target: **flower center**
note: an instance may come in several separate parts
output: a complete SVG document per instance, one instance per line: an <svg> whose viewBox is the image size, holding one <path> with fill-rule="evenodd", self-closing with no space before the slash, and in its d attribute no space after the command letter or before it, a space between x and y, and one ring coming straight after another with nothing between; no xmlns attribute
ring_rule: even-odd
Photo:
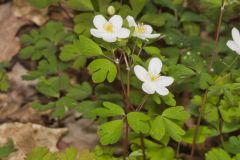
<svg viewBox="0 0 240 160"><path fill-rule="evenodd" d="M103 27L106 32L113 33L113 25L111 23L107 22L108 23L105 23Z"/></svg>
<svg viewBox="0 0 240 160"><path fill-rule="evenodd" d="M157 80L160 76L160 74L154 75L151 73L149 73L150 77L150 80L153 81Z"/></svg>
<svg viewBox="0 0 240 160"><path fill-rule="evenodd" d="M144 23L139 23L136 28L138 33L142 34L143 33L147 30L146 29L143 24Z"/></svg>

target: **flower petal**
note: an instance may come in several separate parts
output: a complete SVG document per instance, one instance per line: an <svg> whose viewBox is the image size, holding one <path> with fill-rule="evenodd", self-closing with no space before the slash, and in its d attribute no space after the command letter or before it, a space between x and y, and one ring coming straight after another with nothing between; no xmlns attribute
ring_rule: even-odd
<svg viewBox="0 0 240 160"><path fill-rule="evenodd" d="M151 26L149 25L144 25L145 31L145 33L150 34L154 31L153 30Z"/></svg>
<svg viewBox="0 0 240 160"><path fill-rule="evenodd" d="M157 38L161 35L159 34L145 34L141 35L144 36L144 37L149 39L156 38Z"/></svg>
<svg viewBox="0 0 240 160"><path fill-rule="evenodd" d="M109 42L115 42L117 39L115 35L106 33L105 34L104 33L102 37L104 41Z"/></svg>
<svg viewBox="0 0 240 160"><path fill-rule="evenodd" d="M137 25L133 17L131 16L127 16L126 18L128 22L130 28L131 27L136 27Z"/></svg>
<svg viewBox="0 0 240 160"><path fill-rule="evenodd" d="M126 28L122 28L116 33L118 38L128 38L130 34L130 30Z"/></svg>
<svg viewBox="0 0 240 160"><path fill-rule="evenodd" d="M167 88L163 87L156 87L155 89L158 94L164 96L168 95L169 94L169 90Z"/></svg>
<svg viewBox="0 0 240 160"><path fill-rule="evenodd" d="M107 21L104 16L100 15L98 15L94 17L93 22L94 25L97 29L102 30L105 23L107 23Z"/></svg>
<svg viewBox="0 0 240 160"><path fill-rule="evenodd" d="M146 82L150 80L150 78L148 72L147 73L146 69L139 65L136 65L134 68L135 76L136 74L137 78L143 82Z"/></svg>
<svg viewBox="0 0 240 160"><path fill-rule="evenodd" d="M238 29L234 28L232 30L232 37L235 42L239 47L240 45L240 34Z"/></svg>
<svg viewBox="0 0 240 160"><path fill-rule="evenodd" d="M149 74L150 72L153 76L157 76L161 71L162 67L162 63L160 59L158 58L152 58L150 61L148 68Z"/></svg>
<svg viewBox="0 0 240 160"><path fill-rule="evenodd" d="M122 27L123 21L122 17L119 15L115 15L111 17L109 21L114 27L116 30L120 29Z"/></svg>
<svg viewBox="0 0 240 160"><path fill-rule="evenodd" d="M240 47L235 43L236 42L231 40L227 42L227 46L232 50L238 53L239 55L240 53Z"/></svg>
<svg viewBox="0 0 240 160"><path fill-rule="evenodd" d="M155 92L155 85L153 83L149 82L145 82L142 84L142 88L145 93L150 94L154 94Z"/></svg>
<svg viewBox="0 0 240 160"><path fill-rule="evenodd" d="M100 31L96 29L91 29L90 32L92 35L98 38L102 38L103 32Z"/></svg>
<svg viewBox="0 0 240 160"><path fill-rule="evenodd" d="M155 86L161 87L165 87L171 85L174 81L175 80L171 77L167 76L160 76L154 83L157 85Z"/></svg>

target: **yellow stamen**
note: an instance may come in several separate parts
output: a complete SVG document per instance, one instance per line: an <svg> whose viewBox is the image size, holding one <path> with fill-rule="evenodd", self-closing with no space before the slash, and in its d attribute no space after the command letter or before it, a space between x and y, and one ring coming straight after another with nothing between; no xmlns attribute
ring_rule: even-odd
<svg viewBox="0 0 240 160"><path fill-rule="evenodd" d="M160 74L159 74L155 76L153 76L150 72L150 80L153 81L157 80L160 76Z"/></svg>
<svg viewBox="0 0 240 160"><path fill-rule="evenodd" d="M140 34L145 32L146 30L142 22L140 25L140 22L137 26L137 32L140 33Z"/></svg>
<svg viewBox="0 0 240 160"><path fill-rule="evenodd" d="M105 23L103 27L106 32L113 33L113 25L111 23L107 22L108 23Z"/></svg>

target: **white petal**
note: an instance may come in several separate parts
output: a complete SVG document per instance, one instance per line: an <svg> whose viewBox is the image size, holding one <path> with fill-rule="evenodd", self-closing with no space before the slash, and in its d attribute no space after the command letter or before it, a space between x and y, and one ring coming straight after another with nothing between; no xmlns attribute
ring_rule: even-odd
<svg viewBox="0 0 240 160"><path fill-rule="evenodd" d="M144 25L145 31L146 29L145 33L151 34L153 31L152 27L149 25Z"/></svg>
<svg viewBox="0 0 240 160"><path fill-rule="evenodd" d="M240 47L234 42L236 41L231 41L231 40L227 42L227 46L232 50L238 52L236 53L240 54Z"/></svg>
<svg viewBox="0 0 240 160"><path fill-rule="evenodd" d="M121 28L121 29L116 32L118 33L116 33L118 38L128 38L130 34L130 30L126 28Z"/></svg>
<svg viewBox="0 0 240 160"><path fill-rule="evenodd" d="M91 29L90 32L92 35L98 38L102 38L103 32L100 31L96 29Z"/></svg>
<svg viewBox="0 0 240 160"><path fill-rule="evenodd" d="M240 46L240 34L238 29L234 28L232 30L232 35L233 39L238 46Z"/></svg>
<svg viewBox="0 0 240 160"><path fill-rule="evenodd" d="M144 36L144 37L149 39L156 38L157 38L161 35L159 34L145 34L141 35Z"/></svg>
<svg viewBox="0 0 240 160"><path fill-rule="evenodd" d="M150 94L154 94L155 92L155 85L153 83L149 82L145 82L142 84L142 88L145 93Z"/></svg>
<svg viewBox="0 0 240 160"><path fill-rule="evenodd" d="M117 39L115 35L111 34L109 34L105 33L105 35L104 33L102 37L104 41L109 42L115 42Z"/></svg>
<svg viewBox="0 0 240 160"><path fill-rule="evenodd" d="M136 65L134 68L135 76L136 74L137 78L143 82L146 82L150 80L150 78L148 72L147 73L146 69L139 65Z"/></svg>
<svg viewBox="0 0 240 160"><path fill-rule="evenodd" d="M126 18L128 22L130 28L131 27L136 27L137 25L133 17L131 16L127 16Z"/></svg>
<svg viewBox="0 0 240 160"><path fill-rule="evenodd" d="M97 29L102 30L105 23L107 23L107 21L104 16L100 15L98 15L94 17L93 22L94 25Z"/></svg>
<svg viewBox="0 0 240 160"><path fill-rule="evenodd" d="M171 85L174 81L175 80L171 77L167 76L161 76L155 81L153 82L157 85L155 86L161 87L165 87Z"/></svg>
<svg viewBox="0 0 240 160"><path fill-rule="evenodd" d="M157 76L161 71L162 67L162 63L160 59L158 58L152 58L150 61L148 68L149 74L150 72L153 76Z"/></svg>
<svg viewBox="0 0 240 160"><path fill-rule="evenodd" d="M156 87L156 92L160 95L165 96L169 94L169 90L167 88L163 87Z"/></svg>
<svg viewBox="0 0 240 160"><path fill-rule="evenodd" d="M109 21L114 27L116 29L120 29L122 27L123 21L122 17L119 15L115 15L111 17Z"/></svg>

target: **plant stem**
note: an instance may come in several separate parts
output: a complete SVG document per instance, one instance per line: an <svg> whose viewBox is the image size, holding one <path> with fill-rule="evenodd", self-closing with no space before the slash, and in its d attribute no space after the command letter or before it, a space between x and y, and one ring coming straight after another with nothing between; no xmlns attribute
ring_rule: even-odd
<svg viewBox="0 0 240 160"><path fill-rule="evenodd" d="M209 70L210 71L216 58L218 53L217 50L218 46L219 38L220 31L223 18L223 16L225 5L225 0L222 0L222 5L220 10L218 22L215 36L215 46L213 51L212 54L211 60L210 60L208 68Z"/></svg>
<svg viewBox="0 0 240 160"><path fill-rule="evenodd" d="M143 160L146 160L145 147L144 141L144 137L142 133L140 133L141 144L142 150Z"/></svg>
<svg viewBox="0 0 240 160"><path fill-rule="evenodd" d="M201 121L201 119L204 113L205 107L205 105L207 98L208 91L206 91L203 98L202 103L200 107L200 111L199 116L197 122L196 128L194 134L192 146L190 158L190 160L193 160L194 152L195 152L196 142L198 138L198 134Z"/></svg>
<svg viewBox="0 0 240 160"><path fill-rule="evenodd" d="M124 149L124 160L126 160L126 158L128 155L128 143L129 145L128 138L129 126L128 125L127 118L126 116L124 123L125 121L124 134L124 145L123 143L124 147L123 145Z"/></svg>
<svg viewBox="0 0 240 160"><path fill-rule="evenodd" d="M225 5L225 0L222 0L222 5L220 10L219 17L218 21L217 28L215 36L215 45L214 50L213 50L211 59L208 66L208 71L210 72L214 62L217 56L217 49L219 41L219 37L221 24L222 22L223 16ZM193 160L194 153L195 151L196 143L198 136L199 129L202 117L204 113L205 108L205 104L207 99L208 90L206 90L203 97L202 103L200 107L200 111L199 116L198 118L196 127L192 144L191 154L189 160Z"/></svg>
<svg viewBox="0 0 240 160"><path fill-rule="evenodd" d="M150 95L145 95L142 101L135 111L140 111L143 107L143 106L147 100L149 96Z"/></svg>

